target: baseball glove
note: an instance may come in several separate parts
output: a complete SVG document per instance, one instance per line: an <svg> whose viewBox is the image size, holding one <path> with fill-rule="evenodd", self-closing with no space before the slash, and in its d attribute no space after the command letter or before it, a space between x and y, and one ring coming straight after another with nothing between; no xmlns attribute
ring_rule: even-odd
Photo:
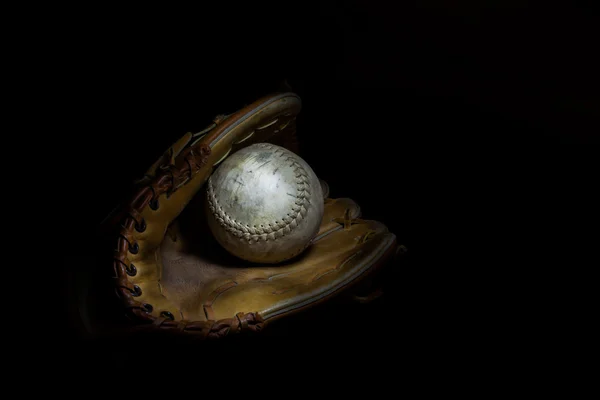
<svg viewBox="0 0 600 400"><path fill-rule="evenodd" d="M321 182L324 195L324 215L317 236L300 256L279 265L262 265L245 262L227 253L216 241L208 229L204 214L205 184L217 165L230 154L252 143L267 142L298 152L295 120L301 108L300 97L288 91L267 96L232 114L218 116L203 132L185 134L160 157L137 184L133 195L107 220L106 225L114 228L112 242L116 246L112 263L114 289L117 295L120 312L127 317L126 326L143 330L167 331L204 338L218 338L245 331L254 332L263 330L270 322L309 308L343 294L351 295L354 288L393 255L397 249L396 237L380 222L360 219L360 207L349 198L329 198L328 184Z"/></svg>

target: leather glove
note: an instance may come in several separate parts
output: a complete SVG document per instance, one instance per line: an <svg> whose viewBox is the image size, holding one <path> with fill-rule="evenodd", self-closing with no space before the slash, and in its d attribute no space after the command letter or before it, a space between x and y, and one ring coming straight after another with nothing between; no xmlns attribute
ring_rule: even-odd
<svg viewBox="0 0 600 400"><path fill-rule="evenodd" d="M330 198L328 185L321 181L324 197L324 213L318 234L300 256L278 265L264 265L248 263L229 254L218 244L208 229L204 214L205 184L213 171L227 156L252 143L265 142L279 145L298 153L295 119L301 109L301 100L295 93L287 92L267 96L232 114L219 116L202 132L185 134L157 160L137 184L133 195L108 219L106 226L113 228L112 241L115 248L112 264L114 288L118 299L120 313L127 316L127 326L135 329L167 331L204 338L219 338L236 333L261 331L272 322L341 296L353 296L353 289L387 262L397 249L396 238L381 222L362 219L360 207L349 198Z"/></svg>

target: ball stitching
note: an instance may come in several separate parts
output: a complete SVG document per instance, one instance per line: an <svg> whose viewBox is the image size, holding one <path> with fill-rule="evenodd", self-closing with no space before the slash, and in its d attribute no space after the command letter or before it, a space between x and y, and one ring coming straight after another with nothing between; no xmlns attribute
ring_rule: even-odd
<svg viewBox="0 0 600 400"><path fill-rule="evenodd" d="M286 214L282 219L267 224L267 226L253 227L238 222L224 211L222 207L219 203L215 195L211 177L209 177L207 188L207 198L209 208L220 225L228 232L234 236L252 242L275 240L288 234L296 228L301 220L306 217L310 204L310 193L309 177L306 171L293 155L290 155L285 158L294 169L296 181L296 189L297 193L295 201L291 208L291 212ZM273 153L281 157L286 156L286 152L269 144L263 143L253 145L270 150L275 149Z"/></svg>

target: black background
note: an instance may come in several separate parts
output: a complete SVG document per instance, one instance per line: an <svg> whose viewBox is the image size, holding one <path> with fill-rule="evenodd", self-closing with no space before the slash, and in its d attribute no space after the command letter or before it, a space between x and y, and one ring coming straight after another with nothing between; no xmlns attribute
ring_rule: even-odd
<svg viewBox="0 0 600 400"><path fill-rule="evenodd" d="M285 79L304 101L298 125L302 156L331 187L333 197L351 197L361 205L365 217L383 221L409 250L390 295L371 309L347 314L321 326L303 327L302 334L218 349L237 361L275 358L286 365L312 363L323 357L342 366L397 364L404 369L450 368L463 361L475 366L505 358L516 347L529 349L518 353L522 357L544 346L544 328L553 329L561 293L547 294L546 283L561 272L544 246L565 246L571 233L555 229L574 216L585 199L573 189L592 186L600 134L598 107L597 12L583 4L537 5L527 2L405 2L321 1L319 5L281 4L214 10L183 10L172 14L162 9L91 9L65 24L56 24L57 36L47 40L56 64L48 73L47 95L54 108L47 120L61 132L64 164L78 183L65 185L70 201L61 201L60 215L73 247L85 252L87 236L79 233L82 218L89 227L100 222L128 188L171 143L187 131L200 131L219 113L229 113L274 90ZM96 347L79 345L76 322L68 321L68 333L59 333L73 356L68 363L84 371L116 357L103 357ZM125 359L137 357L127 349Z"/></svg>

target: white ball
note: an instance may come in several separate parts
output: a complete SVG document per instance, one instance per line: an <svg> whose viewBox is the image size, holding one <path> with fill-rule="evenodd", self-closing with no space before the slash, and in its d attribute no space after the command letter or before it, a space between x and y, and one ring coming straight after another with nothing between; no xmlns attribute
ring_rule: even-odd
<svg viewBox="0 0 600 400"><path fill-rule="evenodd" d="M206 210L209 227L217 240L231 254L248 261L259 263L278 263L289 259L299 254L307 247L318 232L323 217L324 203L321 185L315 173L305 161L294 153L282 147L266 143L257 143L242 149L227 157L211 176L207 183L207 206Z"/></svg>

